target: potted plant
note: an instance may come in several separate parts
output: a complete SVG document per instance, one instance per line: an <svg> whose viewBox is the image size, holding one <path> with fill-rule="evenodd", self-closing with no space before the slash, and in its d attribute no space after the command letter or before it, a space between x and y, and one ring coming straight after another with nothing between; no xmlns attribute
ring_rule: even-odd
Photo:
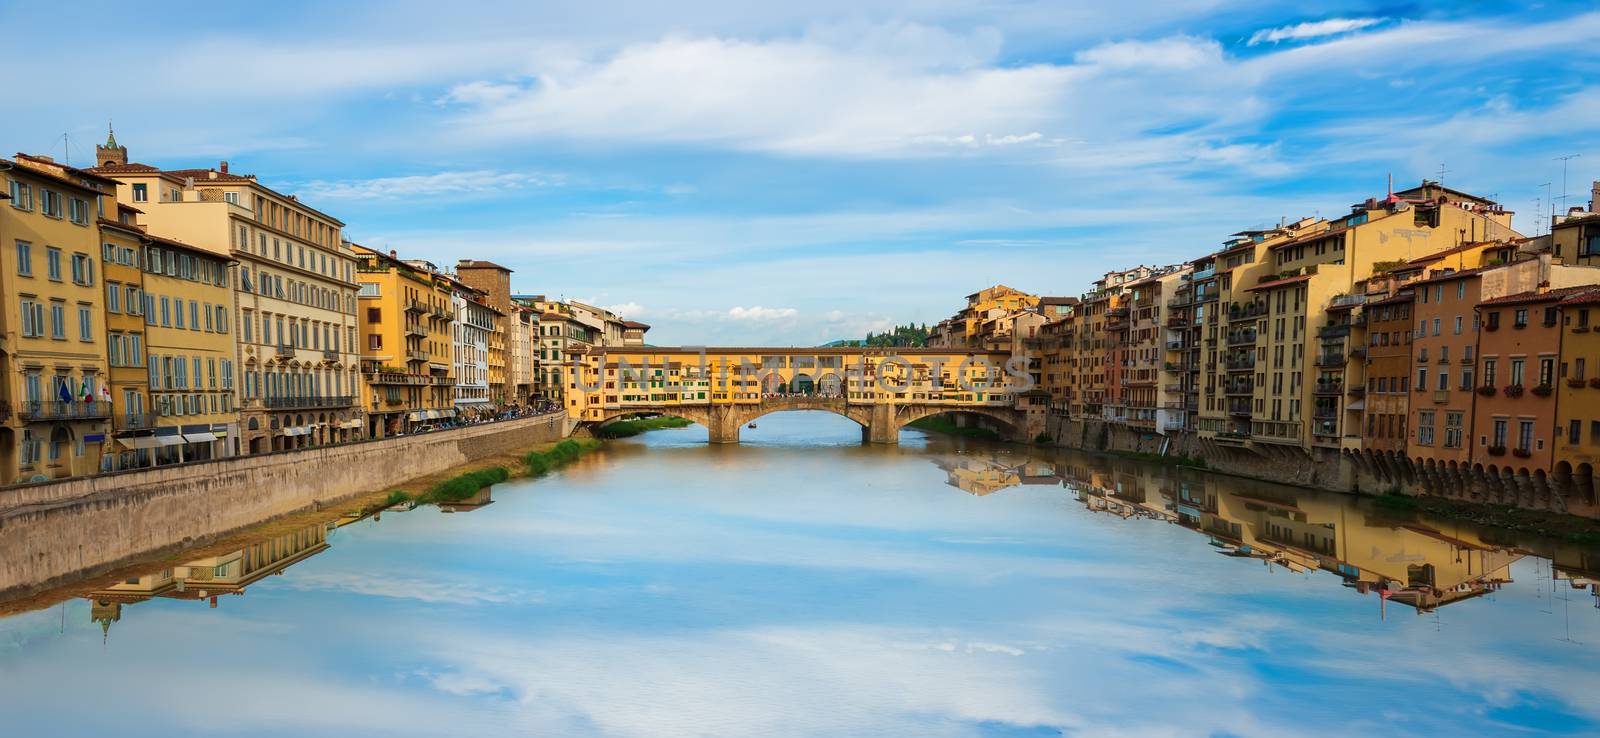
<svg viewBox="0 0 1600 738"><path fill-rule="evenodd" d="M1496 391L1495 387L1489 385L1479 386L1478 391L1479 395L1487 397L1488 396L1492 396Z"/></svg>
<svg viewBox="0 0 1600 738"><path fill-rule="evenodd" d="M1504 446L1495 445L1497 446L1491 446L1486 449L1490 456L1500 456L1504 455L1506 450Z"/></svg>
<svg viewBox="0 0 1600 738"><path fill-rule="evenodd" d="M1531 455L1531 451L1526 448L1517 448L1512 451L1514 456L1521 458L1529 458Z"/></svg>
<svg viewBox="0 0 1600 738"><path fill-rule="evenodd" d="M1522 385L1518 384L1514 384L1510 385L1507 385L1504 389L1505 396L1513 398L1521 397L1523 395L1524 389Z"/></svg>
<svg viewBox="0 0 1600 738"><path fill-rule="evenodd" d="M1571 388L1582 388L1586 385L1586 381L1581 378L1569 378L1567 381L1567 385Z"/></svg>
<svg viewBox="0 0 1600 738"><path fill-rule="evenodd" d="M1600 375L1589 379L1589 386L1592 388L1600 389Z"/></svg>
<svg viewBox="0 0 1600 738"><path fill-rule="evenodd" d="M1552 386L1548 384L1542 384L1535 387L1531 390L1534 395L1542 397L1550 396L1553 390Z"/></svg>

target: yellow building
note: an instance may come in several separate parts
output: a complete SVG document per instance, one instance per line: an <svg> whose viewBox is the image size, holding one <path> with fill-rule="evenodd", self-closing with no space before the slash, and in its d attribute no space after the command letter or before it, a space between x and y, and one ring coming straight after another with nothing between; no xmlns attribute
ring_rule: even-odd
<svg viewBox="0 0 1600 738"><path fill-rule="evenodd" d="M143 316L143 268L145 233L136 223L137 210L128 205L120 205L100 221L102 249L101 260L104 283L110 394L113 399L113 443L105 449L104 469L115 470L145 467L154 464L154 450L136 448L132 437L150 434L156 422L148 396L149 373L145 358L145 320Z"/></svg>
<svg viewBox="0 0 1600 738"><path fill-rule="evenodd" d="M1594 469L1600 465L1600 287L1567 297L1559 303L1561 336L1560 340L1559 373L1564 379L1556 385L1556 421L1553 478L1556 484L1570 484L1569 512L1593 517L1600 509L1594 477ZM1586 509L1570 509L1581 505Z"/></svg>
<svg viewBox="0 0 1600 738"><path fill-rule="evenodd" d="M157 464L213 459L232 455L230 440L239 434L235 389L234 292L228 275L235 262L225 256L168 238L147 236L143 253L143 311L149 382L149 406L154 416L153 433L135 433L125 445L134 449L152 449Z"/></svg>
<svg viewBox="0 0 1600 738"><path fill-rule="evenodd" d="M83 475L99 471L113 405L109 394L105 323L100 269L101 231L97 221L102 206L115 207L114 182L85 171L57 164L49 158L18 155L14 161L0 163L6 198L0 202L0 291L4 294L4 346L0 353L0 370L6 407L4 427L0 427L0 483Z"/></svg>
<svg viewBox="0 0 1600 738"><path fill-rule="evenodd" d="M353 253L341 238L342 221L261 184L254 176L232 173L225 161L214 168L169 170L127 161L127 150L111 141L97 149L97 173L117 180L119 199L145 211L140 220L150 233L189 244L239 262L232 283L235 289L237 355L240 372L237 400L241 416L236 452L252 454L354 439L363 435L363 415L356 404L360 380Z"/></svg>
<svg viewBox="0 0 1600 738"><path fill-rule="evenodd" d="M452 306L453 280L422 263L401 261L393 251L388 254L352 244L357 261L356 277L359 287L360 338L368 437L377 438L411 431L416 426L453 416L456 375L452 362L454 312Z"/></svg>

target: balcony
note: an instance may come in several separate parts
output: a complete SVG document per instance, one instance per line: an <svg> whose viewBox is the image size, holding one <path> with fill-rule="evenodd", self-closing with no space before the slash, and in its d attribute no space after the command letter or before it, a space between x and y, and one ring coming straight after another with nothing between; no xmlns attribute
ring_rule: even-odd
<svg viewBox="0 0 1600 738"><path fill-rule="evenodd" d="M340 356L339 352L333 349L322 349L322 356L325 361L332 362L336 362L340 360Z"/></svg>
<svg viewBox="0 0 1600 738"><path fill-rule="evenodd" d="M264 398L263 403L264 407L275 410L285 410L351 407L354 403L354 398L350 396L325 396L323 397L284 397Z"/></svg>
<svg viewBox="0 0 1600 738"><path fill-rule="evenodd" d="M1435 390L1433 394L1433 402L1436 404L1444 404L1448 402L1450 394L1448 390Z"/></svg>
<svg viewBox="0 0 1600 738"><path fill-rule="evenodd" d="M146 429L155 427L158 415L154 413L123 413L114 417L114 424L117 429Z"/></svg>
<svg viewBox="0 0 1600 738"><path fill-rule="evenodd" d="M451 310L447 308L438 307L434 307L429 310L430 315L434 318L447 321L451 321L454 317Z"/></svg>
<svg viewBox="0 0 1600 738"><path fill-rule="evenodd" d="M1266 315L1267 309L1265 303L1253 302L1236 308L1230 307L1227 318L1231 321L1238 321L1252 319Z"/></svg>
<svg viewBox="0 0 1600 738"><path fill-rule="evenodd" d="M1344 384L1341 382L1318 382L1314 389L1314 394L1323 395L1342 395L1344 390Z"/></svg>
<svg viewBox="0 0 1600 738"><path fill-rule="evenodd" d="M1184 344L1182 340L1168 340L1165 347L1169 350L1180 350L1185 348Z"/></svg>
<svg viewBox="0 0 1600 738"><path fill-rule="evenodd" d="M1314 365L1320 367L1343 367L1348 361L1348 357L1342 354L1336 355L1326 355L1320 356L1315 360Z"/></svg>
<svg viewBox="0 0 1600 738"><path fill-rule="evenodd" d="M1251 395L1253 392L1253 382L1237 382L1223 385L1224 395Z"/></svg>
<svg viewBox="0 0 1600 738"><path fill-rule="evenodd" d="M1339 324L1335 325L1328 325L1319 329L1317 334L1319 338L1336 338L1348 336L1351 330L1350 325L1346 324Z"/></svg>
<svg viewBox="0 0 1600 738"><path fill-rule="evenodd" d="M427 328L420 325L416 325L412 326L408 326L405 330L405 336L410 337L426 338L429 336L429 332Z"/></svg>
<svg viewBox="0 0 1600 738"><path fill-rule="evenodd" d="M1252 330L1250 331L1242 331L1231 333L1227 336L1227 343L1229 346L1254 345L1257 339L1257 332Z"/></svg>
<svg viewBox="0 0 1600 738"><path fill-rule="evenodd" d="M1217 301L1219 296L1217 292L1213 291L1214 292L1203 293L1196 296L1196 304L1202 304Z"/></svg>
<svg viewBox="0 0 1600 738"><path fill-rule="evenodd" d="M428 362L430 359L430 353L423 351L411 351L407 353L407 360L411 362Z"/></svg>
<svg viewBox="0 0 1600 738"><path fill-rule="evenodd" d="M1348 353L1349 358L1353 360L1364 360L1367 356L1368 352L1366 346L1358 346L1351 349Z"/></svg>
<svg viewBox="0 0 1600 738"><path fill-rule="evenodd" d="M1230 403L1228 407L1228 411L1231 416L1245 418L1249 418L1252 414L1252 410L1249 403Z"/></svg>
<svg viewBox="0 0 1600 738"><path fill-rule="evenodd" d="M1205 268L1193 271L1189 276L1190 281L1200 281L1214 277L1216 273L1215 266Z"/></svg>
<svg viewBox="0 0 1600 738"><path fill-rule="evenodd" d="M1329 423L1336 421L1338 411L1333 408L1318 408L1313 412L1312 419L1316 421L1325 421Z"/></svg>
<svg viewBox="0 0 1600 738"><path fill-rule="evenodd" d="M97 401L83 402L33 401L20 403L18 409L18 417L25 421L73 419L104 419L112 417L112 403Z"/></svg>
<svg viewBox="0 0 1600 738"><path fill-rule="evenodd" d="M291 360L297 358L297 348L289 345L279 345L275 347L275 353L278 358L287 360Z"/></svg>
<svg viewBox="0 0 1600 738"><path fill-rule="evenodd" d="M416 300L408 300L405 309L408 312L412 312L421 314L429 312L430 308L425 304Z"/></svg>
<svg viewBox="0 0 1600 738"><path fill-rule="evenodd" d="M1225 366L1228 371L1249 371L1254 369L1256 365L1256 361L1253 356L1247 359L1231 359L1226 361Z"/></svg>
<svg viewBox="0 0 1600 738"><path fill-rule="evenodd" d="M1330 300L1329 307L1334 307L1357 306L1366 303L1366 295L1337 295Z"/></svg>

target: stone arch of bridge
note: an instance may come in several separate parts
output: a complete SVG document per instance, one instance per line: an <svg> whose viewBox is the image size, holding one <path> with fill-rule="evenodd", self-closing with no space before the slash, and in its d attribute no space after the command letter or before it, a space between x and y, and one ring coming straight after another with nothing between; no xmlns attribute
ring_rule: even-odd
<svg viewBox="0 0 1600 738"><path fill-rule="evenodd" d="M741 428L769 414L793 411L816 411L829 412L850 419L862 427L863 442L896 443L899 431L906 425L917 420L939 414L958 413L983 416L999 424L1007 435L1015 437L1024 428L1025 420L1018 411L1002 408L968 407L922 404L875 404L847 403L843 397L808 396L764 397L761 403L739 404L667 406L619 409L609 412L600 419L585 424L593 428L625 417L654 413L675 415L707 428L712 443L738 443Z"/></svg>

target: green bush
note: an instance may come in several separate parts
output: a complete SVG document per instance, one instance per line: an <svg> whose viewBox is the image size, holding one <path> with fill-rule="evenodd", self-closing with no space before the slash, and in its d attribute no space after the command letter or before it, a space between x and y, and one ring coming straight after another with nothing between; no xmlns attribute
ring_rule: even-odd
<svg viewBox="0 0 1600 738"><path fill-rule="evenodd" d="M548 450L531 452L525 456L524 460L530 476L541 476L558 467L570 462L590 450L599 446L599 442L592 440L565 439Z"/></svg>
<svg viewBox="0 0 1600 738"><path fill-rule="evenodd" d="M1041 432L1036 436L1034 440L1036 444L1041 444L1041 445L1050 443L1053 439L1047 432Z"/></svg>
<svg viewBox="0 0 1600 738"><path fill-rule="evenodd" d="M507 480L510 475L506 468L497 466L469 472L437 484L427 492L422 499L429 502L450 501L458 501L471 497L484 488Z"/></svg>
<svg viewBox="0 0 1600 738"><path fill-rule="evenodd" d="M597 437L609 439L632 437L648 431L672 428L680 428L692 425L691 421L680 417L672 416L658 416L649 418L639 418L615 421L598 427L594 432Z"/></svg>
<svg viewBox="0 0 1600 738"><path fill-rule="evenodd" d="M390 492L385 501L384 506L387 507L395 505L410 499L409 495L404 490L396 489Z"/></svg>

